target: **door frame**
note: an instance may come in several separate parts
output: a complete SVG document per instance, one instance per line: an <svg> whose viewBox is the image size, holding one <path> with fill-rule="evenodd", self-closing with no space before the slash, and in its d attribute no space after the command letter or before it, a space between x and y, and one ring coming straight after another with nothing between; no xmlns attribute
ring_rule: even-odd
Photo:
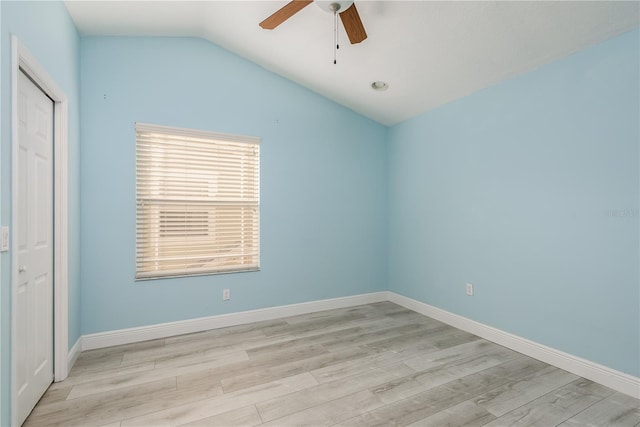
<svg viewBox="0 0 640 427"><path fill-rule="evenodd" d="M54 217L53 222L54 248L53 303L54 382L63 381L68 375L68 201L68 98L55 81L21 42L16 35L11 35L11 113L12 152L11 157L11 232L12 236L11 247L11 360L11 414L12 424L16 423L17 393L15 379L16 359L15 355L16 345L18 266L16 230L18 210L17 190L18 140L18 77L21 69L54 101L54 115L53 180L54 188L53 213Z"/></svg>

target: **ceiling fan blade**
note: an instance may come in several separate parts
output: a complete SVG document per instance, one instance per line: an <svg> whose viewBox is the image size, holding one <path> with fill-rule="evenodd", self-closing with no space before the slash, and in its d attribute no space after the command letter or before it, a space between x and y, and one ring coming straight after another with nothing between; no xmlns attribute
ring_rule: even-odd
<svg viewBox="0 0 640 427"><path fill-rule="evenodd" d="M263 29L267 29L271 30L275 28L281 24L295 14L314 1L312 0L293 0L267 18L259 24Z"/></svg>
<svg viewBox="0 0 640 427"><path fill-rule="evenodd" d="M366 32L361 20L358 12L354 3L347 9L339 14L342 22L351 44L356 44L361 42L365 40L367 36Z"/></svg>

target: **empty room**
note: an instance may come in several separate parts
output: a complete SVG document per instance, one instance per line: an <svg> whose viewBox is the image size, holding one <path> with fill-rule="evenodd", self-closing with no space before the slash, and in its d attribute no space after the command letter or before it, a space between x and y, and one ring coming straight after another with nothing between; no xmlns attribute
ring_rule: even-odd
<svg viewBox="0 0 640 427"><path fill-rule="evenodd" d="M640 426L640 1L116 1L0 1L0 426L564 426Z"/></svg>

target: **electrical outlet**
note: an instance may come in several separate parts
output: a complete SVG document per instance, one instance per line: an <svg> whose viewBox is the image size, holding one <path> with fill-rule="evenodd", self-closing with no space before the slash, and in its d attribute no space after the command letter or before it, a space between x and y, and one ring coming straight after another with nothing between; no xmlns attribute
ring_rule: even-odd
<svg viewBox="0 0 640 427"><path fill-rule="evenodd" d="M468 283L466 285L466 295L471 296L474 294L473 285L474 284Z"/></svg>
<svg viewBox="0 0 640 427"><path fill-rule="evenodd" d="M230 290L228 289L223 289L223 300L225 301L230 300Z"/></svg>

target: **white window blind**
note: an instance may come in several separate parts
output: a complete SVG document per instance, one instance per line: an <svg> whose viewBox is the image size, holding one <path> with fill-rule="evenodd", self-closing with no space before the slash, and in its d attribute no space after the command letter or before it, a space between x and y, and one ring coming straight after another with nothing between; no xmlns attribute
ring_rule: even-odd
<svg viewBox="0 0 640 427"><path fill-rule="evenodd" d="M257 270L259 266L259 207L260 155L258 138L223 134L136 123L136 279Z"/></svg>

